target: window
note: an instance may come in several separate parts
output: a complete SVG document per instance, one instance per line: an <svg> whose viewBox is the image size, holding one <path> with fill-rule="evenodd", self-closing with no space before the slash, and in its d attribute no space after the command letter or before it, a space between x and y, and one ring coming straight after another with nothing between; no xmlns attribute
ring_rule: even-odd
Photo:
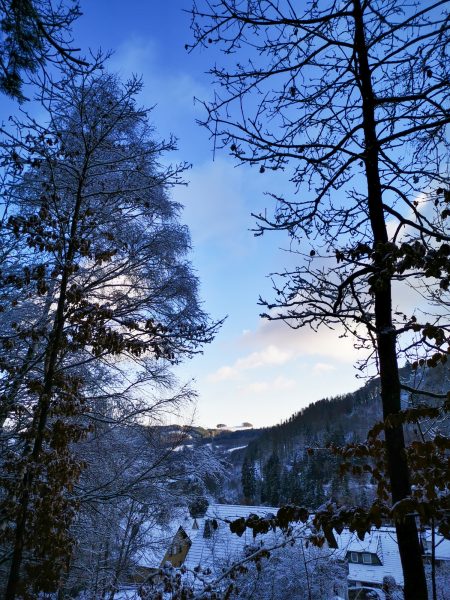
<svg viewBox="0 0 450 600"><path fill-rule="evenodd" d="M169 548L168 555L169 556L175 556L179 554L183 551L184 545L180 542L177 541L173 542Z"/></svg>
<svg viewBox="0 0 450 600"><path fill-rule="evenodd" d="M351 552L350 555L350 562L354 563L358 563L358 553L354 552Z"/></svg>
<svg viewBox="0 0 450 600"><path fill-rule="evenodd" d="M363 563L366 564L372 564L372 555L369 553L363 553L362 559L363 557Z"/></svg>

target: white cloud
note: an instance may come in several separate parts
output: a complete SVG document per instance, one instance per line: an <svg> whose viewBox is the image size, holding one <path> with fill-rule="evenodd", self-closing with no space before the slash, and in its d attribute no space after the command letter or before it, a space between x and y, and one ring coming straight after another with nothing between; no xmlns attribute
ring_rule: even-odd
<svg viewBox="0 0 450 600"><path fill-rule="evenodd" d="M209 243L210 247L226 247L228 251L238 249L245 249L252 240L248 233L246 224L250 225L250 212L245 205L245 197L244 188L245 174L243 170L234 168L230 161L223 158L218 158L214 162L208 161L195 167L188 175L189 179L189 186L176 190L176 200L184 205L183 217L189 224L195 243L202 244Z"/></svg>
<svg viewBox="0 0 450 600"><path fill-rule="evenodd" d="M267 382L253 382L242 388L242 391L246 391L252 393L263 393L268 391L269 389L269 383Z"/></svg>
<svg viewBox="0 0 450 600"><path fill-rule="evenodd" d="M294 379L290 379L283 376L279 376L274 379L269 381L261 381L253 382L245 386L242 386L241 391L243 392L260 394L259 393L273 392L291 390L295 388L299 384Z"/></svg>
<svg viewBox="0 0 450 600"><path fill-rule="evenodd" d="M256 330L244 332L241 338L245 345L262 348L237 359L232 364L223 366L208 376L209 382L215 382L240 379L245 372L255 369L281 367L305 357L316 356L327 359L315 363L311 372L315 375L337 370L336 364L354 364L357 360L362 358L361 351L357 351L353 346L353 341L350 337L342 338L337 330L324 329L316 332L310 329L292 330L283 323L278 321L269 322L261 320ZM254 391L262 391L257 387L263 384L258 381Z"/></svg>
<svg viewBox="0 0 450 600"><path fill-rule="evenodd" d="M244 371L255 369L262 367L278 366L282 365L291 360L293 354L282 350L273 345L270 345L262 350L254 352L244 357L239 359L231 366L223 366L209 376L208 380L217 382L226 380L235 379Z"/></svg>
<svg viewBox="0 0 450 600"><path fill-rule="evenodd" d="M352 337L342 337L342 328L331 329L323 327L316 331L307 327L294 330L281 321L269 321L261 319L256 329L243 335L241 340L248 346L273 346L277 348L282 348L284 352L289 354L292 359L304 356L321 356L341 362L348 362L352 363L361 358L361 354L354 349Z"/></svg>
<svg viewBox="0 0 450 600"><path fill-rule="evenodd" d="M128 76L133 73L142 73L149 65L153 65L157 60L157 46L153 40L149 37L145 39L139 36L134 35L118 46L110 60L112 67L117 70Z"/></svg>
<svg viewBox="0 0 450 600"><path fill-rule="evenodd" d="M228 366L223 366L213 373L208 376L208 380L212 382L218 382L228 380L236 379L238 373L236 369L232 367Z"/></svg>
<svg viewBox="0 0 450 600"><path fill-rule="evenodd" d="M110 62L113 70L118 71L123 77L130 77L133 73L143 77L144 85L143 98L148 98L150 107L156 103L163 107L167 107L167 113L174 119L177 115L177 110L181 107L192 113L194 109L194 97L207 97L208 89L183 69L172 71L160 68L163 63L161 52L156 43L150 38L144 38L137 36L133 36L118 47Z"/></svg>
<svg viewBox="0 0 450 600"><path fill-rule="evenodd" d="M254 352L247 356L236 361L235 365L238 370L244 370L256 368L264 366L280 365L289 361L292 357L292 353L284 351L274 345L270 345L261 351Z"/></svg>
<svg viewBox="0 0 450 600"><path fill-rule="evenodd" d="M328 363L319 362L314 365L313 369L314 373L319 374L337 370L336 366L333 365Z"/></svg>

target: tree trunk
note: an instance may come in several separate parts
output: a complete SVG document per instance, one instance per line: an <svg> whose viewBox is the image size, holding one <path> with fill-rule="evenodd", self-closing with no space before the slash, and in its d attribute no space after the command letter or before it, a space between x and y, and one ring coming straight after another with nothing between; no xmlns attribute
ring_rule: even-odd
<svg viewBox="0 0 450 600"><path fill-rule="evenodd" d="M353 0L355 28L355 45L356 55L355 62L356 76L359 83L362 101L365 153L364 157L368 192L368 208L372 231L375 254L374 263L376 281L374 285L375 319L383 412L384 420L390 415L399 413L401 409L401 392L396 349L396 335L392 320L392 282L390 276L383 274L385 262L385 245L388 240L383 208L382 193L379 170L379 154L375 115L375 101L368 58L363 19L360 0ZM427 589L419 539L414 516L408 516L404 520L395 522L404 578L404 591L406 600L427 600ZM409 472L406 458L403 426L399 425L385 430L385 445L387 454L388 472L393 504L409 496L411 492L409 478Z"/></svg>
<svg viewBox="0 0 450 600"><path fill-rule="evenodd" d="M31 340L25 356L24 361L13 380L9 390L2 399L2 404L0 407L0 432L3 430L5 422L9 416L10 411L14 408L16 401L16 397L20 390L23 379L34 366L36 359L36 351L38 344L35 340ZM48 317L54 298L54 283L52 282L49 286L49 290L42 313L41 320L42 321Z"/></svg>
<svg viewBox="0 0 450 600"><path fill-rule="evenodd" d="M29 510L30 496L34 478L32 465L38 464L42 449L50 406L51 396L53 391L61 340L65 321L64 311L66 304L67 289L72 266L72 262L75 256L75 240L77 233L79 216L82 200L82 192L86 167L86 161L80 179L73 213L67 255L61 278L60 291L52 331L50 337L45 360L45 371L42 394L40 394L33 422L34 438L33 448L30 457L30 464L26 468L22 483L22 491L19 502L19 508L16 520L14 547L5 596L5 600L15 600L20 579L20 573L23 557L23 552L26 536L26 527L29 516ZM31 443L25 449L25 455L29 453Z"/></svg>

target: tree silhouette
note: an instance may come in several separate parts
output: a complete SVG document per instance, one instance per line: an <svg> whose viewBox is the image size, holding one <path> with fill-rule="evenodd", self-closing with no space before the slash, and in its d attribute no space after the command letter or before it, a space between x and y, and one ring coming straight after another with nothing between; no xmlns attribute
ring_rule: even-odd
<svg viewBox="0 0 450 600"><path fill-rule="evenodd" d="M253 461L247 456L245 456L242 467L241 474L241 478L242 490L245 500L250 503L254 500L256 493L256 481L255 466Z"/></svg>
<svg viewBox="0 0 450 600"><path fill-rule="evenodd" d="M216 82L214 100L204 103L207 114L204 124L214 137L215 147L227 149L240 163L255 166L261 174L280 170L287 173L294 188L291 197L272 192L274 214L257 213L256 236L271 231L287 231L291 246L302 260L300 266L274 274L276 301L262 301L268 319L286 321L292 328L328 326L342 328L343 335L354 335L356 346L368 350L380 375L383 417L389 424L384 433L388 476L408 600L428 597L415 520L405 503L411 492L402 421L391 417L401 414L401 387L397 358L403 352L432 352L434 364L446 358L449 328L445 318L438 314L431 321L401 308L398 292L409 281L416 292L425 278L427 286L448 289L449 260L448 201L446 166L448 159L446 128L450 120L448 101L450 81L448 0L406 6L400 0L319 0L300 6L287 0L213 0L195 4L192 11L195 46L219 47L225 52L224 65L210 70Z"/></svg>

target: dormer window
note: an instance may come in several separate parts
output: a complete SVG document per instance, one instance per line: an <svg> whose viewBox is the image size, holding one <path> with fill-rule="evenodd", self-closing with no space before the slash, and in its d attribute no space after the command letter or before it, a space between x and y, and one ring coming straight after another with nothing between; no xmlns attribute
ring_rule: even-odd
<svg viewBox="0 0 450 600"><path fill-rule="evenodd" d="M379 557L375 554L367 552L362 552L348 551L346 557L349 563L363 564L368 565L381 565L382 563Z"/></svg>

